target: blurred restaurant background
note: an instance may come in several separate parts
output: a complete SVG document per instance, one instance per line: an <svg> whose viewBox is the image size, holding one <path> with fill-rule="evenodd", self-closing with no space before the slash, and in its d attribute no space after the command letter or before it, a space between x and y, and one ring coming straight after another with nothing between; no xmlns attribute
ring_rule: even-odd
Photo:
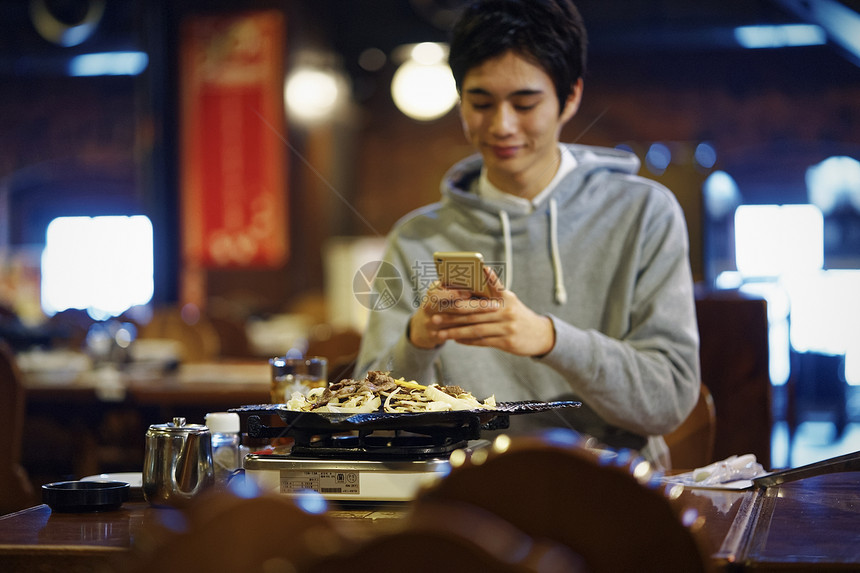
<svg viewBox="0 0 860 573"><path fill-rule="evenodd" d="M162 369L223 363L252 365L247 375L267 379L268 358L291 351L328 356L331 376L344 372L355 352L368 309L361 295L363 266L378 259L386 231L408 211L438 199L440 178L451 164L472 152L461 131L451 77L444 68L448 30L463 0L211 0L16 0L0 3L0 327L24 381L23 464L36 483L60 474L136 469L116 448L141 447L145 425L166 422L180 405L190 414L193 404L129 401L122 377L153 363ZM702 301L763 301L764 319L721 326L713 344L735 368L702 371L715 396L724 432L741 431L749 423L746 395L719 390L720 378L737 382L764 364L765 383L756 390L766 409L755 414L768 429L765 466L792 467L860 448L860 4L853 0L579 0L591 37L582 109L564 131L562 141L631 149L641 160L641 173L674 191L687 215L693 269ZM96 399L50 401L60 385L74 386L89 375ZM86 447L67 440L84 435Z"/></svg>

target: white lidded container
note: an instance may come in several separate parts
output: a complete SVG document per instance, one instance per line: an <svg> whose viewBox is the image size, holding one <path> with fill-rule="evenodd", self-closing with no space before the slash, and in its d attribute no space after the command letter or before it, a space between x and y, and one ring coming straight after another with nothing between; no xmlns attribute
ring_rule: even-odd
<svg viewBox="0 0 860 573"><path fill-rule="evenodd" d="M233 471L241 467L240 442L240 419L238 414L234 412L214 412L205 414L205 423L211 432L212 455L216 486L224 487Z"/></svg>

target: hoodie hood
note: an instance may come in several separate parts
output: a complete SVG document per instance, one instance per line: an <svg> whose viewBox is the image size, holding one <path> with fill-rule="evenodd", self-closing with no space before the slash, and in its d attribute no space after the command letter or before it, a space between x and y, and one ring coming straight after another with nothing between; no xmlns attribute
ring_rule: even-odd
<svg viewBox="0 0 860 573"><path fill-rule="evenodd" d="M565 186L559 185L556 192L551 193L560 203L573 196L594 173L604 171L631 174L637 173L641 163L634 153L623 150L574 144L562 144L563 152L572 154L577 164L574 170L564 179L574 179ZM479 209L494 213L503 208L513 215L518 211L510 204L481 198L474 192L484 163L479 153L462 160L449 169L442 181L441 189L443 200L448 199L466 204L473 208ZM541 205L535 207L540 210ZM561 192L566 189L567 193Z"/></svg>
<svg viewBox="0 0 860 573"><path fill-rule="evenodd" d="M552 192L535 205L533 211L524 207L478 195L477 188L483 163L480 155L471 156L454 165L444 177L441 188L443 205L447 202L466 207L471 216L476 218L474 224L488 233L500 235L503 242L506 288L511 288L514 276L512 235L523 232L535 216L546 218L549 236L548 253L552 264L554 279L554 299L557 305L565 305L567 298L564 283L564 271L559 247L558 212L576 209L576 201L586 201L592 187L589 183L611 173L631 175L638 171L640 163L636 155L623 150L572 144L562 144L562 152L571 154L577 163L574 169L563 178Z"/></svg>

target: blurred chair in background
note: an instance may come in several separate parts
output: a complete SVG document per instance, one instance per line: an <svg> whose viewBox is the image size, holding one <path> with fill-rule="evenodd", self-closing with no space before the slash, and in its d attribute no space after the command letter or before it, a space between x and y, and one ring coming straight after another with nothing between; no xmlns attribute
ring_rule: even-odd
<svg viewBox="0 0 860 573"><path fill-rule="evenodd" d="M136 535L131 554L118 564L117 572L162 573L185 573L193 571L223 572L256 571L290 572L302 571L307 563L342 549L346 541L327 516L302 509L291 498L278 494L267 494L252 498L239 497L230 492L210 490L177 513L172 513L148 524Z"/></svg>
<svg viewBox="0 0 860 573"><path fill-rule="evenodd" d="M66 309L55 314L47 319L46 323L46 327L51 333L53 340L55 346L68 348L75 350L83 350L90 327L94 324L95 320L89 316L85 310L77 309Z"/></svg>
<svg viewBox="0 0 860 573"><path fill-rule="evenodd" d="M308 318L307 342L304 354L308 356L319 356L326 357L328 361L328 379L333 383L352 376L353 366L358 353L362 334L350 326L345 326L341 321L336 324L331 319L331 310L325 293L313 291L309 291L293 298L287 308L287 312Z"/></svg>
<svg viewBox="0 0 860 573"><path fill-rule="evenodd" d="M22 436L25 412L25 388L12 351L4 341L0 340L0 415L0 515L29 507L38 503L36 494L21 463Z"/></svg>
<svg viewBox="0 0 860 573"><path fill-rule="evenodd" d="M382 526L359 516L348 522L334 520L329 516L326 502L310 494L300 500L273 493L248 497L249 490L235 496L230 487L227 491L210 490L177 512L159 515L157 520L146 523L136 535L131 553L117 561L116 571L179 573L191 571L260 571L306 573L375 573L379 571L408 571L412 573L464 573L490 571L502 573L585 572L582 560L565 547L553 542L537 542L503 520L488 512L464 505L437 505L425 512L423 521L408 524L397 518Z"/></svg>
<svg viewBox="0 0 860 573"><path fill-rule="evenodd" d="M310 329L306 356L322 356L328 358L328 374L329 382L337 382L343 379L352 377L353 368L361 343L361 333L351 329L335 329L327 324L319 324Z"/></svg>
<svg viewBox="0 0 860 573"><path fill-rule="evenodd" d="M767 304L764 299L748 297L736 291L711 291L697 293L696 304L700 341L701 379L712 395L716 413L716 432L714 448L714 459L721 460L733 455L752 453L765 468L771 468L771 438L773 419L771 398L772 392L769 368L769 348Z"/></svg>
<svg viewBox="0 0 860 573"><path fill-rule="evenodd" d="M672 468L687 470L706 466L714 461L714 447L716 435L716 412L713 399L706 385L701 384L699 398L693 410L684 422L672 432L663 436L670 450Z"/></svg>
<svg viewBox="0 0 860 573"><path fill-rule="evenodd" d="M165 307L155 309L149 322L140 326L138 333L138 338L149 339L166 339L180 342L182 354L181 359L185 362L204 362L216 360L220 354L220 345L218 333L207 317L201 314L199 310L191 305L186 305L182 307Z"/></svg>
<svg viewBox="0 0 860 573"><path fill-rule="evenodd" d="M52 331L41 327L33 327L25 323L14 308L0 300L0 340L4 341L10 348L14 352L28 349L34 346L49 346L52 342Z"/></svg>
<svg viewBox="0 0 860 573"><path fill-rule="evenodd" d="M230 359L244 359L253 357L245 325L243 322L224 316L210 313L206 313L206 319L213 328L217 335L219 343L220 357Z"/></svg>
<svg viewBox="0 0 860 573"><path fill-rule="evenodd" d="M413 522L400 531L381 535L312 564L301 573L337 573L345 571L357 573L375 573L379 571L407 571L411 573L466 573L491 571L497 573L584 573L588 571L580 557L558 543L538 542L491 513L463 504L440 504L424 512L420 522Z"/></svg>
<svg viewBox="0 0 860 573"><path fill-rule="evenodd" d="M329 308L325 293L311 290L293 296L283 311L290 314L307 316L309 324L324 324L329 322Z"/></svg>

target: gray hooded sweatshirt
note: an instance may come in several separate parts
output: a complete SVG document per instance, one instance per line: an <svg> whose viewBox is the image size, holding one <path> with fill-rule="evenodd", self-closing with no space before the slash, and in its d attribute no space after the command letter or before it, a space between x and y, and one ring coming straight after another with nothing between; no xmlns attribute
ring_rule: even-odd
<svg viewBox="0 0 860 573"><path fill-rule="evenodd" d="M584 402L581 408L512 416L510 433L531 431L539 427L569 427L615 448L632 448L661 465L669 461L662 436L680 424L694 407L700 386L697 327L685 219L674 195L656 182L637 176L638 158L622 150L566 144L577 164L533 210L480 197L475 192L482 165L480 156L469 157L452 167L443 180L441 201L412 212L397 223L389 234L384 261L397 268L403 291L393 290L391 278L377 280L376 289L383 297L370 314L356 366L355 377L363 377L368 370L384 370L417 382L459 385L481 399L494 394L497 401L574 399ZM407 324L435 277L433 251L479 251L524 304L552 320L557 338L553 350L538 358L516 356L497 349L462 345L451 341L431 350L414 347L407 338Z"/></svg>

